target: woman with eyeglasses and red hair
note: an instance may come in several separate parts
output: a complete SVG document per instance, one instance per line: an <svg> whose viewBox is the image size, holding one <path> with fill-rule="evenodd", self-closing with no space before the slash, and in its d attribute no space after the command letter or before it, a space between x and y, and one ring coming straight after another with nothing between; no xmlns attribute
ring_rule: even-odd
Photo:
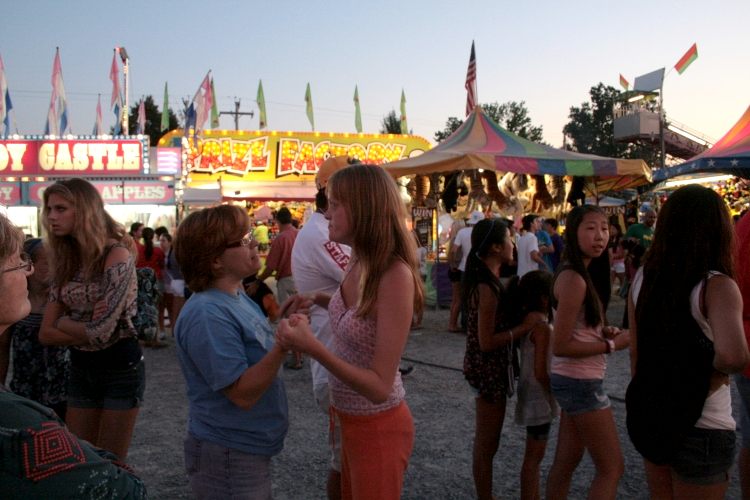
<svg viewBox="0 0 750 500"><path fill-rule="evenodd" d="M275 343L273 328L259 307L243 290L242 279L257 273L260 267L257 242L250 235L250 219L240 207L224 205L193 212L181 222L173 242L175 255L188 287L194 292L182 308L174 329L179 361L186 383L189 402L189 419L184 448L186 470L193 493L198 498L271 498L271 458L282 450L288 427L288 407L283 381L279 376L287 352ZM299 299L291 298L281 307L293 312L302 304Z"/></svg>

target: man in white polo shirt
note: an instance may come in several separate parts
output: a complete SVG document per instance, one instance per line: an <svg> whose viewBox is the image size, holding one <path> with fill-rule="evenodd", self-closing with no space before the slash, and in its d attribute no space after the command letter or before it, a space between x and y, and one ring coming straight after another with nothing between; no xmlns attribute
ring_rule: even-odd
<svg viewBox="0 0 750 500"><path fill-rule="evenodd" d="M479 211L473 211L467 221L467 226L459 230L449 251L451 255L447 261L454 262L458 260L456 255L460 252L461 257L458 266L458 270L462 277L466 267L467 259L471 250L471 234L474 226L480 221L484 219L484 214ZM462 328L459 330L465 330L463 308L463 300L460 308L462 319Z"/></svg>

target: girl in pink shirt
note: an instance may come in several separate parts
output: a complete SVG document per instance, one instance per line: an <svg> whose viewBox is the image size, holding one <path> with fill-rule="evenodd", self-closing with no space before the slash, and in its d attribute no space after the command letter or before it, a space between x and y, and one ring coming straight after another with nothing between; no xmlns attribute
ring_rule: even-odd
<svg viewBox="0 0 750 500"><path fill-rule="evenodd" d="M547 481L546 499L567 498L572 477L585 451L589 452L595 465L596 473L589 490L589 498L603 499L616 497L618 482L623 473L624 464L610 403L602 385L606 364L605 355L628 347L628 334L606 325L605 311L611 294L610 268L607 247L609 236L609 225L606 215L597 207L585 205L574 208L567 216L564 253L553 282L553 301L556 306L552 339L551 390L561 409L561 416L556 453Z"/></svg>
<svg viewBox="0 0 750 500"><path fill-rule="evenodd" d="M381 167L358 164L338 170L327 184L329 233L330 240L352 247L351 260L339 289L333 296L320 292L310 294L316 305L328 308L334 340L333 350L329 351L313 334L305 316L293 315L290 320L282 320L277 333L278 341L283 347L307 353L321 363L330 373L332 414L341 422L342 499L396 500L400 498L403 479L414 442L413 418L404 399L405 393L398 369L414 313L422 310L423 291L416 251L416 243L405 224L407 215L395 182Z"/></svg>

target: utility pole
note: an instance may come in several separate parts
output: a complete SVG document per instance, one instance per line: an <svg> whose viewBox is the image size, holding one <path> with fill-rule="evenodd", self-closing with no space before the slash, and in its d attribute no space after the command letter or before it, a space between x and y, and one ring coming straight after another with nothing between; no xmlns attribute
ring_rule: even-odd
<svg viewBox="0 0 750 500"><path fill-rule="evenodd" d="M254 111L246 112L239 112L240 106L240 99L236 98L234 102L235 106L235 111L221 111L218 115L233 115L235 124L235 130L239 130L239 115L254 117Z"/></svg>

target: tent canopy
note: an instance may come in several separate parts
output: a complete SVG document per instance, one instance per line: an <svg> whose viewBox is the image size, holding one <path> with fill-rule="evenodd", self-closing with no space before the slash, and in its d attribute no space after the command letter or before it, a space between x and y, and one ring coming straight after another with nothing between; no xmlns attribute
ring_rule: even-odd
<svg viewBox="0 0 750 500"><path fill-rule="evenodd" d="M651 177L650 167L641 159L618 159L578 153L536 143L520 137L500 127L487 117L481 107L477 106L462 125L449 137L432 149L419 156L385 164L384 168L393 176L399 176L473 169L489 169L501 172L511 172L535 175L541 174L581 176L587 177L596 176L600 189L624 189L649 182ZM606 188L601 183L606 183Z"/></svg>
<svg viewBox="0 0 750 500"><path fill-rule="evenodd" d="M679 165L654 170L653 175L655 181L662 181L680 175L699 173L711 173L728 174L746 178L750 177L750 105L743 115L733 127L711 148Z"/></svg>

